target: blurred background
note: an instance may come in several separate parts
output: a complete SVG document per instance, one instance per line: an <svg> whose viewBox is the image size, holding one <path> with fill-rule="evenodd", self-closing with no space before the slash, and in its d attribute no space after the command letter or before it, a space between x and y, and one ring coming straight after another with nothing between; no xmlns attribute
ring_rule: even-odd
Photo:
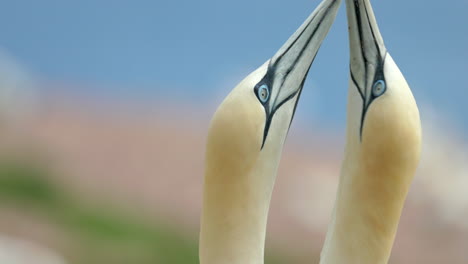
<svg viewBox="0 0 468 264"><path fill-rule="evenodd" d="M0 263L72 264L123 263L198 263L197 244L202 191L204 149L209 121L219 103L241 79L272 56L318 4L318 0L278 1L274 0L202 1L129 1L91 0L73 1L41 0L1 1L0 16ZM419 104L424 134L422 160L405 206L390 263L468 263L468 109L466 105L468 85L463 81L468 69L468 2L464 0L438 1L372 1L388 49L406 77ZM348 46L345 10L343 6L312 67L284 151L272 200L267 236L267 263L317 263L332 209L343 151L348 77Z"/></svg>

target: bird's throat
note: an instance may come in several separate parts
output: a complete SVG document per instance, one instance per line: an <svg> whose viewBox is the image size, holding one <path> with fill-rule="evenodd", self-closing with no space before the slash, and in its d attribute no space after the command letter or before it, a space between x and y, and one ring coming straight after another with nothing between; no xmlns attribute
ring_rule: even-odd
<svg viewBox="0 0 468 264"><path fill-rule="evenodd" d="M343 171L348 171L348 175L342 174L332 219L321 255L321 264L386 264L390 256L400 217L409 186L411 177L384 172L372 174L358 165L353 168L346 168L346 164L352 164L345 161Z"/></svg>
<svg viewBox="0 0 468 264"><path fill-rule="evenodd" d="M200 264L264 264L264 249L267 219L274 178L257 173L253 170L240 174L227 170L223 171L208 167L205 176L205 180L200 239Z"/></svg>

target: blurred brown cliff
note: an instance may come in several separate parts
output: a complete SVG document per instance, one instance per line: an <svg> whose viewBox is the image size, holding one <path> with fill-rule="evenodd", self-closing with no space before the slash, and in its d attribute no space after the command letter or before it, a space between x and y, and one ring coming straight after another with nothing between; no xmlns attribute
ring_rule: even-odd
<svg viewBox="0 0 468 264"><path fill-rule="evenodd" d="M20 118L7 118L1 126L0 155L3 160L23 160L44 166L51 173L44 180L63 187L71 196L101 208L125 208L126 213L150 223L168 223L189 240L196 242L201 205L204 153L204 143L211 113L204 108L196 111L169 104L143 110L117 104L99 107L82 97L48 97L47 103ZM468 259L468 166L467 145L452 127L439 125L436 117L430 115L423 121L424 131L423 158L403 213L392 257L392 263L467 263ZM332 208L342 154L343 140L338 133L330 133L302 123L294 124L284 150L271 207L267 239L268 251L278 251L296 263L310 263L311 258L317 262ZM76 264L79 244L45 213L41 214L40 210L19 209L0 198L0 233L32 240L56 250ZM118 251L105 263L126 263L115 260Z"/></svg>

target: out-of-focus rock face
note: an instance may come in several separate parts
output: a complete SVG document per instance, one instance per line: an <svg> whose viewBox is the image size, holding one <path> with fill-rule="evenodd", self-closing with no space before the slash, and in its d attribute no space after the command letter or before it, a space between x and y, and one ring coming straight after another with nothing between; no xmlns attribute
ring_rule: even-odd
<svg viewBox="0 0 468 264"><path fill-rule="evenodd" d="M1 156L33 150L56 172L55 180L68 186L80 194L135 208L135 212L145 211L148 216L184 225L193 234L197 233L201 203L206 132L209 124L209 114L198 114L195 109L184 109L177 105L166 104L167 108L160 108L152 114L124 114L127 110L117 107L118 111L82 111L78 102L68 103L62 98L55 98L60 104L47 106L46 111L36 113L35 117L19 127L9 127L0 137L0 152ZM464 220L468 218L468 188L467 145L447 124L442 131L434 120L423 120L424 144L421 164L404 210L392 257L393 263L468 263L468 226ZM267 239L270 246L282 248L291 254L303 255L306 263L320 251L332 210L343 151L343 139L335 136L340 133L314 130L300 123L293 126L285 147L272 200Z"/></svg>
<svg viewBox="0 0 468 264"><path fill-rule="evenodd" d="M65 260L60 256L56 253L49 249L40 246L36 244L29 241L22 240L17 238L5 236L0 235L0 263L9 264L66 264Z"/></svg>

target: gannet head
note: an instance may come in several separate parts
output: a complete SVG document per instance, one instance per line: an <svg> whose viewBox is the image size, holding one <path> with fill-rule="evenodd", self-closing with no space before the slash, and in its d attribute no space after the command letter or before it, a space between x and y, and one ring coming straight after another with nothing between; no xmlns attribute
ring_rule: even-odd
<svg viewBox="0 0 468 264"><path fill-rule="evenodd" d="M215 163L221 163L233 169L247 169L258 160L260 155L266 155L270 161L274 153L278 158L292 120L309 69L322 43L334 20L341 0L325 0L308 18L304 23L288 40L273 57L239 83L221 104L215 114L212 120L208 138L207 153L207 159Z"/></svg>
<svg viewBox="0 0 468 264"><path fill-rule="evenodd" d="M368 0L347 0L347 11L349 28L350 50L350 84L348 114L348 140L354 150L361 150L367 161L372 167L378 168L382 171L391 170L391 166L407 169L414 172L419 159L421 135L419 112L413 95L404 77L388 52L381 35L371 6Z"/></svg>

